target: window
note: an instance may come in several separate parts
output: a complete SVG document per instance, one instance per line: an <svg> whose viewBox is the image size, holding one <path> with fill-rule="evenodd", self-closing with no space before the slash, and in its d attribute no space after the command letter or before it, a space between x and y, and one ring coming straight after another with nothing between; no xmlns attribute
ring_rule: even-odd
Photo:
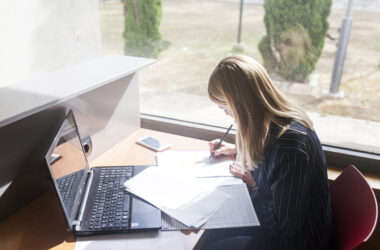
<svg viewBox="0 0 380 250"><path fill-rule="evenodd" d="M66 1L53 0L48 2L41 0L34 0L30 1L24 1L22 4L18 1L0 1L0 87L25 80L37 75L47 72L57 70L70 65L79 63L101 55L102 51L101 36L99 21L99 5L98 0L88 0Z"/></svg>
<svg viewBox="0 0 380 250"><path fill-rule="evenodd" d="M207 83L209 75L220 59L235 53L244 53L263 63L263 59L258 47L260 40L267 32L263 21L265 12L262 0L245 1L243 10L241 44L245 47L243 52L233 50L237 42L240 1L204 0L162 0L162 18L160 28L162 39L168 42L169 46L160 53L156 64L142 71L140 75L140 90L141 112L176 119L227 127L232 121L207 98ZM328 94L330 86L342 21L345 15L348 1L333 1L328 21L329 26L320 58L306 83L288 80L277 74L271 74L272 78L284 93L305 109L312 119L322 142L325 144L380 154L380 112L380 42L380 29L377 24L380 20L380 3L376 1L356 1L353 7L352 16L353 20L349 42L345 59L339 94L334 97ZM104 52L123 53L123 8L121 3L104 1L101 6Z"/></svg>
<svg viewBox="0 0 380 250"><path fill-rule="evenodd" d="M232 121L215 105L207 99L207 83L209 75L219 60L231 54L242 53L250 56L264 64L264 58L258 48L261 39L267 32L264 20L266 10L262 0L244 0L242 22L241 43L244 47L244 51L237 50L240 0L162 0L162 17L160 27L163 49L158 55L157 64L140 71L140 96L142 113L155 115L204 124L227 127ZM328 96L343 18L346 14L348 1L334 0L328 20L329 28L324 39L324 46L315 68L305 82L286 79L283 75L271 73L271 77L282 90L287 95L306 110L312 119L323 144L380 154L380 85L380 54L379 1L354 1L352 12L352 25L338 94L334 97ZM73 4L57 1L45 6L36 0L20 8L11 1L3 2L0 9L4 10L0 16L0 35L2 39L0 46L0 87L43 73L58 69L68 65L78 63L103 54L124 54L124 12L128 10L118 1L77 1ZM301 37L293 35L283 39L285 45L292 45L291 37ZM26 24L18 20L31 20ZM297 33L302 28L291 31Z"/></svg>

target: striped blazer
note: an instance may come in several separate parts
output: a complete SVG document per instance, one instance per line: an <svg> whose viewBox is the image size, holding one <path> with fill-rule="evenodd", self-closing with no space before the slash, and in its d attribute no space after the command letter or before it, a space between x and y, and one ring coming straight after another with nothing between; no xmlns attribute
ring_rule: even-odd
<svg viewBox="0 0 380 250"><path fill-rule="evenodd" d="M260 229L260 237L255 238L253 249L330 249L332 223L331 210L325 157L319 140L315 132L310 130L298 122L292 122L290 128L278 138L280 127L271 123L263 160L253 172L253 178L258 186L251 194L252 201L261 225Z"/></svg>

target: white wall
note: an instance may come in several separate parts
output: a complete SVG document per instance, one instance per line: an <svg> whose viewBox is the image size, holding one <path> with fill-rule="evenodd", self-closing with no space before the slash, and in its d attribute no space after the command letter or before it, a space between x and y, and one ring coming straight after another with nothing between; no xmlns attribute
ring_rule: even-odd
<svg viewBox="0 0 380 250"><path fill-rule="evenodd" d="M71 64L78 63L101 55L102 49L99 16L99 0L0 0L0 87L29 78L42 73L55 70Z"/></svg>

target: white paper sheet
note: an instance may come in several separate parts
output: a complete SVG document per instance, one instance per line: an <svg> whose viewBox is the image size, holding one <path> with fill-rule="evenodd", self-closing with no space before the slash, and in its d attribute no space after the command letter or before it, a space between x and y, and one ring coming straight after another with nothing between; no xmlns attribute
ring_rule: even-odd
<svg viewBox="0 0 380 250"><path fill-rule="evenodd" d="M181 232L177 231L173 231L165 232L152 232L129 234L114 234L95 236L81 237L77 237L75 246L75 250L143 250L184 250Z"/></svg>
<svg viewBox="0 0 380 250"><path fill-rule="evenodd" d="M188 178L183 176L179 176L155 167L150 167L145 170L131 179L125 182L127 190L154 205L164 212L188 226L198 227L205 223L220 207L223 203L229 199L229 196L222 192L208 186L194 178Z"/></svg>
<svg viewBox="0 0 380 250"><path fill-rule="evenodd" d="M216 188L219 186L224 186L235 185L243 183L242 179L235 177L214 177L210 178L206 177L204 178L197 178L197 180L206 186L208 186L211 188Z"/></svg>
<svg viewBox="0 0 380 250"><path fill-rule="evenodd" d="M157 163L158 167L174 173L180 173L178 174L194 177L233 177L229 170L229 165L234 162L228 157L224 158L210 159L210 151L167 151L165 152L157 153Z"/></svg>

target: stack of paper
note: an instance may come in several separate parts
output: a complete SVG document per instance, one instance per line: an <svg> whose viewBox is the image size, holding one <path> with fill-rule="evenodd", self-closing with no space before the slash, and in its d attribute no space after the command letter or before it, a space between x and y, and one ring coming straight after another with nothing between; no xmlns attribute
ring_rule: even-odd
<svg viewBox="0 0 380 250"><path fill-rule="evenodd" d="M191 177L230 177L234 176L229 172L229 167L233 162L229 157L214 159L210 157L210 151L167 151L165 152L157 153L157 163L159 168L169 171L173 173L177 173L181 175L185 175Z"/></svg>
<svg viewBox="0 0 380 250"><path fill-rule="evenodd" d="M198 227L205 223L221 206L225 202L229 199L229 195L203 184L195 178L189 178L184 175L178 175L168 172L156 167L150 167L145 170L133 178L124 183L128 191L138 196L154 205L164 212L188 226Z"/></svg>

